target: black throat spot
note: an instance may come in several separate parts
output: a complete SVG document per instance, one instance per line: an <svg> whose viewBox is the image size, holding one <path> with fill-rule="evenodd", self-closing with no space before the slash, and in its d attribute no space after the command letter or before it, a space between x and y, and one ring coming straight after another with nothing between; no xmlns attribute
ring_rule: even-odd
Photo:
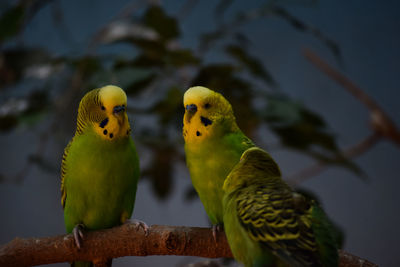
<svg viewBox="0 0 400 267"><path fill-rule="evenodd" d="M99 125L102 129L103 128L108 124L109 120L108 116L107 118L106 118L102 121L101 121Z"/></svg>
<svg viewBox="0 0 400 267"><path fill-rule="evenodd" d="M209 119L205 117L201 116L200 119L201 119L201 123L205 126L211 125L212 123L213 122Z"/></svg>

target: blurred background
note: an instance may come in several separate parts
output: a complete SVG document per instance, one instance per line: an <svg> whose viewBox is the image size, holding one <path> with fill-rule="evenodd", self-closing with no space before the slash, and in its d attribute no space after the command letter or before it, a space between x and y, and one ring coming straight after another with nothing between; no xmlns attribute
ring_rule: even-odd
<svg viewBox="0 0 400 267"><path fill-rule="evenodd" d="M239 127L261 147L268 150L280 165L285 179L295 187L317 197L329 215L343 231L345 250L383 266L400 266L398 243L400 236L399 188L400 154L399 139L388 137L395 132L392 125L400 125L399 87L400 81L400 4L396 1L332 1L302 0L238 1L230 0L198 1L60 0L1 0L0 5L0 207L1 218L0 244L4 244L16 237L44 237L65 233L60 199L60 165L63 149L74 134L78 101L87 91L109 84L115 84L125 89L129 98L129 115L133 125L133 136L140 156L142 172L133 217L151 224L210 226L206 214L192 187L184 161L183 142L181 135L183 113L182 98L186 89L193 85L203 85L220 92L232 103ZM308 59L319 58L346 76L374 100L393 121L381 124L383 118L371 114L371 110ZM198 257L152 256L148 257L126 257L113 260L115 266L180 266L204 260ZM385 133L379 125L390 126Z"/></svg>

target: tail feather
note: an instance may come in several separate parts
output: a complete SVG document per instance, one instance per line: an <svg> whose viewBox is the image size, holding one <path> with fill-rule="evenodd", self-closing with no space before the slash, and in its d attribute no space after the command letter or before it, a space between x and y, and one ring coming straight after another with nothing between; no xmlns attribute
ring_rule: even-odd
<svg viewBox="0 0 400 267"><path fill-rule="evenodd" d="M337 238L335 235L334 227L333 227L324 211L315 203L312 214L314 222L312 226L314 233L316 237L316 241L319 247L319 250L322 262L324 266L338 266L339 259L338 257L337 242Z"/></svg>

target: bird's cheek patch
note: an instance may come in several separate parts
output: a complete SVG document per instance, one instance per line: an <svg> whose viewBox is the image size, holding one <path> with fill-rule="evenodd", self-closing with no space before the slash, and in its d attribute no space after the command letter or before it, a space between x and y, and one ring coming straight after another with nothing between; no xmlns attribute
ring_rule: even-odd
<svg viewBox="0 0 400 267"><path fill-rule="evenodd" d="M109 140L114 138L116 133L118 134L118 131L120 127L118 124L118 121L112 117L107 117L98 124L97 132L102 136L107 139Z"/></svg>
<svg viewBox="0 0 400 267"><path fill-rule="evenodd" d="M106 118L102 121L101 121L99 125L102 129L103 128L108 124L109 120L108 116L107 118Z"/></svg>
<svg viewBox="0 0 400 267"><path fill-rule="evenodd" d="M108 133L108 131L109 130L105 129L104 128L103 135L107 136L108 135L111 140L114 136L113 133Z"/></svg>
<svg viewBox="0 0 400 267"><path fill-rule="evenodd" d="M201 116L200 119L201 119L201 123L205 126L211 125L212 123L213 122L209 119L205 117Z"/></svg>

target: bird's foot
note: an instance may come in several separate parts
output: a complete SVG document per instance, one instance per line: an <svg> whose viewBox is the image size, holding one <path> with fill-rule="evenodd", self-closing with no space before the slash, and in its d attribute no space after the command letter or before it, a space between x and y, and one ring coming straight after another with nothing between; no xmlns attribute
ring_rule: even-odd
<svg viewBox="0 0 400 267"><path fill-rule="evenodd" d="M145 222L135 219L132 220L128 220L128 222L132 223L135 227L136 229L141 228L142 228L145 234L146 237L149 233L150 228Z"/></svg>
<svg viewBox="0 0 400 267"><path fill-rule="evenodd" d="M84 225L82 224L77 224L73 229L73 231L72 231L75 243L78 249L80 249L82 245L82 242L84 238Z"/></svg>
<svg viewBox="0 0 400 267"><path fill-rule="evenodd" d="M217 234L218 232L222 232L223 230L223 225L221 224L214 224L216 225L212 225L212 233L215 243L217 243Z"/></svg>

